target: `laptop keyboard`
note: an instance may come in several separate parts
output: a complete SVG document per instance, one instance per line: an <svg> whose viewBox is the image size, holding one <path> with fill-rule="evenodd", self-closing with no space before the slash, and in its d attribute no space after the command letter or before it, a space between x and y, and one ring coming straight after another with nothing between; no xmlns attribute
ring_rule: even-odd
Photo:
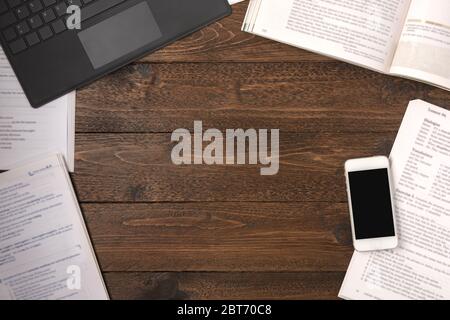
<svg viewBox="0 0 450 320"><path fill-rule="evenodd" d="M127 0L24 0L0 0L0 31L7 43L11 52L16 54L40 44L67 30L66 24L67 8L71 5L78 5L81 9L81 20L83 21L93 17Z"/></svg>

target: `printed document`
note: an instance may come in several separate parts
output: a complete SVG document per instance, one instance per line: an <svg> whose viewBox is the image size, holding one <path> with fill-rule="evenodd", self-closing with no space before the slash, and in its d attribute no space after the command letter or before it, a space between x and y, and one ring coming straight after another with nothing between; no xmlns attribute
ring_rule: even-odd
<svg viewBox="0 0 450 320"><path fill-rule="evenodd" d="M63 157L58 154L7 172L0 175L0 300L14 299L21 300L100 300L109 299L87 232L70 180Z"/></svg>
<svg viewBox="0 0 450 320"><path fill-rule="evenodd" d="M446 0L285 0L251 0L242 29L251 33L338 59L383 73L417 80L450 90L450 1Z"/></svg>
<svg viewBox="0 0 450 320"><path fill-rule="evenodd" d="M401 300L416 299L423 300L450 299L450 112L446 110L419 100L410 103L391 153L392 170L395 187L395 199L397 215L397 224L400 244L398 249L368 253L355 252L352 259L340 292L339 297L346 299L386 299Z"/></svg>
<svg viewBox="0 0 450 320"><path fill-rule="evenodd" d="M33 109L28 102L16 77L6 57L0 47L0 170L7 170L22 162L51 153L62 153L65 158L70 171L74 172L74 145L75 123L75 92L54 101L45 106L38 109Z"/></svg>

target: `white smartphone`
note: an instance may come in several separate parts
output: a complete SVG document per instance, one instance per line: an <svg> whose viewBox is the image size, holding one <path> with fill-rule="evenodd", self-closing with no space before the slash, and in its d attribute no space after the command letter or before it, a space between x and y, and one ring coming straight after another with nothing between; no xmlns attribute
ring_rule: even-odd
<svg viewBox="0 0 450 320"><path fill-rule="evenodd" d="M349 160L345 163L345 168L350 215L354 247L358 251L370 251L392 249L398 246L398 238L396 230L395 211L393 199L393 193L389 158L382 156L377 157L365 158Z"/></svg>

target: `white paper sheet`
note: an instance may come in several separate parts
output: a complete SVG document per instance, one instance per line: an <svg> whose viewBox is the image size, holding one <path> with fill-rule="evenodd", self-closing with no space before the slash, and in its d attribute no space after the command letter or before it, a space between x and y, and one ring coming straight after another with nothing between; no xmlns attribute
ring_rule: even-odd
<svg viewBox="0 0 450 320"><path fill-rule="evenodd" d="M0 299L39 300L72 300L89 299L102 300L108 297L88 235L62 156L55 155L7 172L0 175Z"/></svg>
<svg viewBox="0 0 450 320"><path fill-rule="evenodd" d="M70 171L74 172L74 145L75 123L75 92L58 99L39 109L33 109L26 98L18 81L6 57L0 47L0 170L8 170L18 164L41 155L57 152L64 155Z"/></svg>
<svg viewBox="0 0 450 320"><path fill-rule="evenodd" d="M450 90L450 0L412 0L411 5L397 48L394 60L391 68L390 73L426 82Z"/></svg>
<svg viewBox="0 0 450 320"><path fill-rule="evenodd" d="M392 61L408 10L411 0L383 1L313 0L254 0L249 3L249 8L243 24L243 30L260 36L331 57L381 72L389 72Z"/></svg>
<svg viewBox="0 0 450 320"><path fill-rule="evenodd" d="M450 112L446 110L419 100L410 103L391 154L392 169L395 188L395 198L397 214L397 223L400 245L396 250L367 253L355 252L340 292L339 297L347 299L396 299L400 300L415 299L450 299Z"/></svg>

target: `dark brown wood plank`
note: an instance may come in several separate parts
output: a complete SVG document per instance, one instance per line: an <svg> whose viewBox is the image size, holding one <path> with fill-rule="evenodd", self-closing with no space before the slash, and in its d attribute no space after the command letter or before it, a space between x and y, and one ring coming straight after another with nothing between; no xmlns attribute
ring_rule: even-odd
<svg viewBox="0 0 450 320"><path fill-rule="evenodd" d="M112 299L135 299L144 300L167 299L187 299L240 300L253 299L257 300L276 299L280 300L309 299L336 299L344 276L344 273L105 273L105 279Z"/></svg>
<svg viewBox="0 0 450 320"><path fill-rule="evenodd" d="M255 62L306 61L331 61L331 59L272 41L247 33L241 31L241 28L247 7L247 1L233 6L233 14L230 16L202 29L194 34L142 59L142 61L149 62L245 62L251 61Z"/></svg>
<svg viewBox="0 0 450 320"><path fill-rule="evenodd" d="M397 131L409 100L421 98L444 107L450 107L450 93L424 84L383 75L344 63L323 63L209 64L184 63L180 64L130 65L78 92L77 115L77 132L141 132L171 132L176 129L192 126L194 120L202 120L207 127L222 128L278 128L286 132L393 132Z"/></svg>
<svg viewBox="0 0 450 320"><path fill-rule="evenodd" d="M76 171L73 177L80 201L85 202L107 202L228 201L313 201L346 202L345 185L343 166L346 159L379 154L384 155L389 154L395 133L372 134L368 133L355 134L316 134L286 133L280 132L280 172L274 176L260 176L260 165L212 165L191 165L175 166L171 160L171 152L174 145L170 140L171 134L78 134L76 141Z"/></svg>
<svg viewBox="0 0 450 320"><path fill-rule="evenodd" d="M351 238L347 204L335 203L229 203L166 203L144 204L83 204L82 207L96 251L103 271L276 271L280 272L293 271L346 271L352 253Z"/></svg>
<svg viewBox="0 0 450 320"><path fill-rule="evenodd" d="M76 172L73 177L82 207L112 299L335 299L352 253L351 238L342 166L346 159L377 154L388 154L409 100L419 98L450 108L450 93L419 83L383 75L239 31L248 4L234 6L234 14L125 68L78 92ZM192 129L194 120L203 120L205 128L281 128L281 169L276 177L260 177L259 166L174 166L170 159L171 148L170 132L178 128Z"/></svg>

